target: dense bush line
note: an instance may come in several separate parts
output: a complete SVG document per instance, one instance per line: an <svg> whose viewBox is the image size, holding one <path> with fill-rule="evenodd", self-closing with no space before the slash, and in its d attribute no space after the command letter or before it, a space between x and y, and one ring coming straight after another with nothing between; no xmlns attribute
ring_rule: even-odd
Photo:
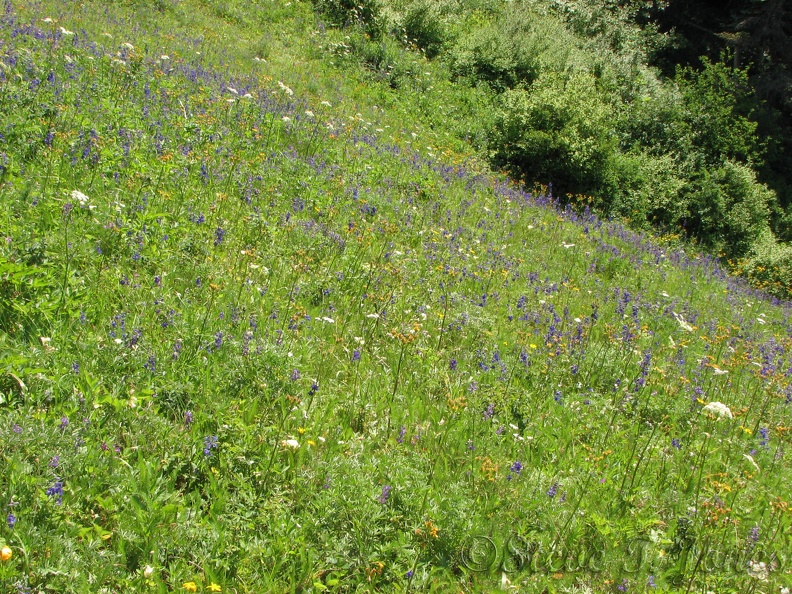
<svg viewBox="0 0 792 594"><path fill-rule="evenodd" d="M703 56L696 68L680 65L668 76L652 65L680 39L660 32L637 2L620 6L587 1L526 0L504 3L491 0L447 0L429 3L424 0L314 0L319 12L335 24L362 26L365 35L354 40L352 52L396 88L409 73L410 54L397 45L417 50L441 65L455 83L485 91L488 100L479 105L480 119L488 124L482 147L491 163L530 186L537 184L550 185L562 201L592 203L600 213L628 220L633 227L686 236L704 249L729 261L761 287L777 295L788 295L789 250L782 241L788 238L785 208L788 201L784 179L766 175L769 165L778 165L778 139L759 136L758 125L773 116L754 89L750 66L735 67L733 55L726 51L715 61ZM766 238L776 234L782 240L768 243Z"/></svg>

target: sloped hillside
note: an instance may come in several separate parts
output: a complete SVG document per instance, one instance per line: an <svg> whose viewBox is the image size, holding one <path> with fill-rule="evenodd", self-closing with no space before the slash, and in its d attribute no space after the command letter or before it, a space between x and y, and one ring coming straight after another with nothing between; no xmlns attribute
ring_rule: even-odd
<svg viewBox="0 0 792 594"><path fill-rule="evenodd" d="M6 591L101 592L545 591L763 591L791 585L789 504L792 349L789 305L754 292L709 260L589 214L559 208L550 195L529 193L460 154L464 144L424 116L421 92L387 91L353 72L344 80L311 41L318 26L309 3L269 4L222 14L221 3L185 1L136 20L135 5L7 4L0 25L0 340L0 494L5 520L0 527L0 582ZM269 42L299 64L291 80L277 53L259 56L242 36L224 41L227 31L251 31L269 16L284 35Z"/></svg>

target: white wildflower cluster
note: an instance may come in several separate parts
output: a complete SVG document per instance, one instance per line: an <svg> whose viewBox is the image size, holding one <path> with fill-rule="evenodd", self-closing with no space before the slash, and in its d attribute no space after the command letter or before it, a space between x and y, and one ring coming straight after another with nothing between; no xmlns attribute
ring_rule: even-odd
<svg viewBox="0 0 792 594"><path fill-rule="evenodd" d="M300 445L300 444L297 440L293 438L288 438L290 439L283 440L281 443L282 446L286 448L292 449L294 450L299 449Z"/></svg>
<svg viewBox="0 0 792 594"><path fill-rule="evenodd" d="M768 577L768 568L764 562L760 562L750 561L747 571L748 575L757 580L762 581L767 581Z"/></svg>
<svg viewBox="0 0 792 594"><path fill-rule="evenodd" d="M294 94L293 90L280 81L276 82L280 88L286 95L291 96Z"/></svg>
<svg viewBox="0 0 792 594"><path fill-rule="evenodd" d="M92 210L96 208L96 206L89 203L89 198L83 193L75 189L70 194L70 198L74 201L78 203L81 207L90 209Z"/></svg>
<svg viewBox="0 0 792 594"><path fill-rule="evenodd" d="M713 401L704 406L702 410L704 412L720 418L727 418L732 419L733 415L729 407L721 402Z"/></svg>

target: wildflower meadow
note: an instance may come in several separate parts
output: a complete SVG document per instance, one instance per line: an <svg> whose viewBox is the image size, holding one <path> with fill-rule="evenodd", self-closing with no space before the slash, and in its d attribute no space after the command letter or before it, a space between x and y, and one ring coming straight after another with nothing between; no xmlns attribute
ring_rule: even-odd
<svg viewBox="0 0 792 594"><path fill-rule="evenodd" d="M161 1L144 10L136 2L5 2L0 21L0 584L2 592L779 592L792 586L792 466L788 452L792 420L792 307L727 274L716 259L685 248L680 241L631 231L624 223L560 205L549 187L533 192L482 166L458 139L431 131L417 103L391 109L380 81L366 85L322 54L311 2L262 3L270 47L290 47L300 68L219 33L250 30L243 3ZM422 101L417 90L404 101Z"/></svg>

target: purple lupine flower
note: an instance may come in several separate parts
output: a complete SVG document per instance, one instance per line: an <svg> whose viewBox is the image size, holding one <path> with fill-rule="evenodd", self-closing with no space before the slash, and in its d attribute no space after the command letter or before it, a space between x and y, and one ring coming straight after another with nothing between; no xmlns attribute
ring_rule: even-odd
<svg viewBox="0 0 792 594"><path fill-rule="evenodd" d="M679 439L675 438L673 438L671 442L671 444L674 448L679 449L682 447L680 442Z"/></svg>
<svg viewBox="0 0 792 594"><path fill-rule="evenodd" d="M79 374L80 368L80 367L79 363L75 362L73 362L71 368L72 372L75 374Z"/></svg>
<svg viewBox="0 0 792 594"><path fill-rule="evenodd" d="M223 333L219 331L215 334L214 343L214 349L218 349L222 346L223 342Z"/></svg>
<svg viewBox="0 0 792 594"><path fill-rule="evenodd" d="M204 438L204 447L203 452L205 456L211 456L213 449L219 448L218 440L217 436L208 436Z"/></svg>
<svg viewBox="0 0 792 594"><path fill-rule="evenodd" d="M60 459L61 458L57 455L56 455L51 458L49 465L50 467L55 468L59 465Z"/></svg>
<svg viewBox="0 0 792 594"><path fill-rule="evenodd" d="M214 244L215 246L219 246L223 242L226 231L220 227L218 227L215 231L215 237Z"/></svg>
<svg viewBox="0 0 792 594"><path fill-rule="evenodd" d="M515 474L520 474L522 469L523 469L523 465L519 461L515 461L511 467L510 468L511 471L517 473Z"/></svg>
<svg viewBox="0 0 792 594"><path fill-rule="evenodd" d="M20 434L22 433L22 429L21 426L15 423L12 427L12 431L16 434Z"/></svg>
<svg viewBox="0 0 792 594"><path fill-rule="evenodd" d="M188 410L185 413L184 417L184 421L188 428L193 422L194 418L192 411Z"/></svg>
<svg viewBox="0 0 792 594"><path fill-rule="evenodd" d="M454 358L452 358L449 363L449 367L451 371L455 371L457 368L457 364L458 366L457 360Z"/></svg>
<svg viewBox="0 0 792 594"><path fill-rule="evenodd" d="M656 588L657 586L654 579L654 575L649 575L648 578L647 582L647 586L651 588Z"/></svg>
<svg viewBox="0 0 792 594"><path fill-rule="evenodd" d="M405 575L406 579L408 579L408 580L412 578L414 574L413 570L409 570Z"/></svg>
<svg viewBox="0 0 792 594"><path fill-rule="evenodd" d="M9 528L9 529L13 529L17 521L16 517L13 513L9 513L6 519L7 524Z"/></svg>
<svg viewBox="0 0 792 594"><path fill-rule="evenodd" d="M172 354L172 359L175 360L179 358L179 355L182 349L182 342L181 340L177 340L174 344Z"/></svg>
<svg viewBox="0 0 792 594"><path fill-rule="evenodd" d="M69 423L69 421L68 417L64 416L60 419L60 423L59 428L63 431L65 432L65 430Z"/></svg>
<svg viewBox="0 0 792 594"><path fill-rule="evenodd" d="M760 535L759 527L755 526L751 528L748 538L747 536L747 541L750 545L759 541Z"/></svg>
<svg viewBox="0 0 792 594"><path fill-rule="evenodd" d="M300 379L301 375L300 371L296 369L293 369L292 374L291 372L290 378L292 381L296 381Z"/></svg>
<svg viewBox="0 0 792 594"><path fill-rule="evenodd" d="M58 505L62 505L63 495L63 481L57 480L51 487L46 490L46 495L50 497L56 496Z"/></svg>
<svg viewBox="0 0 792 594"><path fill-rule="evenodd" d="M407 431L405 426L401 425L399 432L397 439L398 444L402 444Z"/></svg>
<svg viewBox="0 0 792 594"><path fill-rule="evenodd" d="M361 358L361 354L359 350L357 349L356 348L353 352L351 360L354 362L355 361L359 361Z"/></svg>
<svg viewBox="0 0 792 594"><path fill-rule="evenodd" d="M554 498L557 492L557 491L559 484L558 482L554 482L550 488L547 492L547 496L551 498Z"/></svg>
<svg viewBox="0 0 792 594"><path fill-rule="evenodd" d="M761 437L760 445L766 448L768 443L769 443L769 429L766 427L761 427L759 430Z"/></svg>
<svg viewBox="0 0 792 594"><path fill-rule="evenodd" d="M391 485L384 485L381 493L377 500L381 504L386 504L392 489Z"/></svg>
<svg viewBox="0 0 792 594"><path fill-rule="evenodd" d="M624 579L623 579L621 583L617 588L618 590L622 592L626 592L628 590L629 586L629 582L626 578Z"/></svg>
<svg viewBox="0 0 792 594"><path fill-rule="evenodd" d="M483 413L483 416L482 414L484 420L489 420L493 417L495 410L495 406L494 402L491 402Z"/></svg>
<svg viewBox="0 0 792 594"><path fill-rule="evenodd" d="M309 395L313 395L317 393L319 389L319 387L318 383L314 381L311 386L309 391Z"/></svg>

